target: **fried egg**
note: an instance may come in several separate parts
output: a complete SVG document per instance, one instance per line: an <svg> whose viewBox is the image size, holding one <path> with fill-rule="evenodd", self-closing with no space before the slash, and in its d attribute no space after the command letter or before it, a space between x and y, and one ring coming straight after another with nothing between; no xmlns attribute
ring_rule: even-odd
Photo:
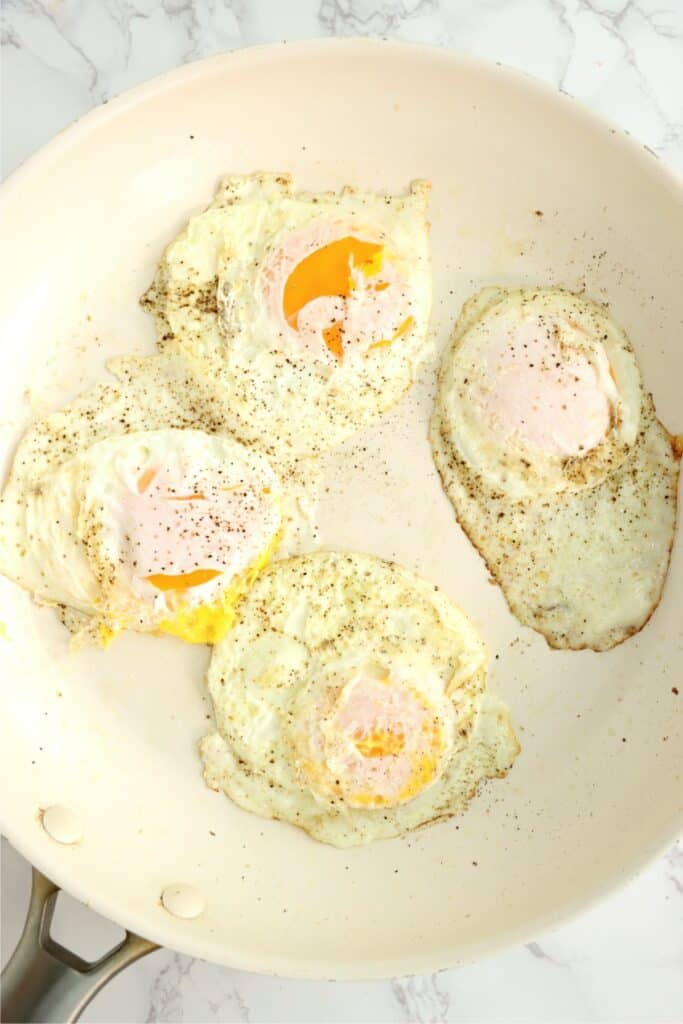
<svg viewBox="0 0 683 1024"><path fill-rule="evenodd" d="M252 813L291 822L319 840L340 847L401 835L418 826L462 812L484 778L506 775L519 750L505 706L486 689L487 648L472 624L438 589L407 570L368 555L318 552L275 563L262 574L238 609L235 626L214 651L208 678L217 728L200 743L206 782Z"/></svg>
<svg viewBox="0 0 683 1024"><path fill-rule="evenodd" d="M0 508L0 570L32 593L37 602L62 607L67 622L85 638L107 643L121 629L169 633L191 643L217 643L232 623L235 603L276 550L284 533L291 532L292 509L280 482L264 455L223 434L210 433L194 424L211 424L210 404L168 361L136 360L136 374L116 385L102 385L32 427L20 444Z"/></svg>
<svg viewBox="0 0 683 1024"><path fill-rule="evenodd" d="M644 391L636 358L628 338L606 309L581 296L559 290L486 288L466 303L442 366L431 428L433 457L460 524L484 558L492 577L499 583L516 618L542 634L553 648L608 650L639 630L647 621L660 599L674 536L680 449L657 419L651 397Z"/></svg>
<svg viewBox="0 0 683 1024"><path fill-rule="evenodd" d="M431 348L427 338L431 299L431 279L426 216L429 185L416 181L405 196L376 195L352 190L317 195L295 191L288 175L263 174L225 179L210 207L192 220L165 251L153 283L141 301L155 316L163 351L186 353L200 378L215 380L217 398L229 430L242 440L257 444L269 452L309 454L326 451L380 416L409 389Z"/></svg>

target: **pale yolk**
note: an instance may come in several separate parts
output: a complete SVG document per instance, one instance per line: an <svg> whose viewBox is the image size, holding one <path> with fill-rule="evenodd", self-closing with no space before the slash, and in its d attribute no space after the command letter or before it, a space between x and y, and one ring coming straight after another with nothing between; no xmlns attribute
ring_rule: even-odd
<svg viewBox="0 0 683 1024"><path fill-rule="evenodd" d="M142 473L138 479L138 492L141 494L145 492L158 473L158 469L155 467L150 467Z"/></svg>
<svg viewBox="0 0 683 1024"><path fill-rule="evenodd" d="M334 779L336 791L351 806L395 806L410 800L434 781L439 773L446 744L443 727L434 707L415 689L386 677L376 678L371 675L360 677L346 686L337 701L333 712L323 724L325 774Z"/></svg>
<svg viewBox="0 0 683 1024"><path fill-rule="evenodd" d="M328 365L332 362L341 365L348 357L361 356L374 349L382 350L415 328L416 322L412 313L415 295L412 282L406 274L406 261L391 248L380 229L358 228L349 222L342 224L322 218L315 218L298 230L287 234L269 255L260 272L264 298L279 338L296 345L296 351Z"/></svg>
<svg viewBox="0 0 683 1024"><path fill-rule="evenodd" d="M348 298L354 286L352 269L359 269L367 276L371 276L379 271L383 246L377 243L365 242L348 235L317 249L299 262L286 280L283 295L283 310L285 318L290 326L297 330L299 312L307 305L316 299L326 297ZM323 330L323 337L329 350L339 359L343 357L342 324L338 321ZM378 282L377 291L387 286L387 282Z"/></svg>
<svg viewBox="0 0 683 1024"><path fill-rule="evenodd" d="M597 349L595 365L579 351L567 351L546 323L526 320L493 339L487 352L486 364L481 386L471 392L474 403L502 446L515 440L527 448L565 457L582 456L604 440L610 424L610 404L604 381L614 378L608 360L601 346Z"/></svg>

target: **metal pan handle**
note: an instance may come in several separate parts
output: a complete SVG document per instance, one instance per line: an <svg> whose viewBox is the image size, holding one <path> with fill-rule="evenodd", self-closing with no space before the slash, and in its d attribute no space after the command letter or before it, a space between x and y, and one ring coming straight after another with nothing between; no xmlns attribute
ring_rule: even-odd
<svg viewBox="0 0 683 1024"><path fill-rule="evenodd" d="M59 888L34 868L30 903L24 929L16 949L2 974L1 983L0 1019L7 1024L32 1024L36 1022L51 1022L55 1024L69 1024L76 1021L98 991L114 976L134 961L158 948L155 944L129 932L118 946L97 961L88 963L52 939L49 933Z"/></svg>

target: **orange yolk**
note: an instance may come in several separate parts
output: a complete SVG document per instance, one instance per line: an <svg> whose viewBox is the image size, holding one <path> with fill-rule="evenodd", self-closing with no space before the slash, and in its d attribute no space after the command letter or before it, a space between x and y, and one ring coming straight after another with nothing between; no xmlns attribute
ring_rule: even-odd
<svg viewBox="0 0 683 1024"><path fill-rule="evenodd" d="M322 330L323 338L327 347L331 353L340 360L343 358L342 327L341 323L335 322L329 327Z"/></svg>
<svg viewBox="0 0 683 1024"><path fill-rule="evenodd" d="M174 590L183 591L210 581L221 574L221 570L205 569L199 569L191 572L174 575L168 574L154 574L146 577L147 581L159 590L166 591Z"/></svg>
<svg viewBox="0 0 683 1024"><path fill-rule="evenodd" d="M283 312L287 321L293 329L298 329L298 313L310 302L317 298L337 296L347 298L353 287L352 268L370 264L370 273L374 270L373 263L382 252L382 245L360 240L348 235L319 248L299 262L286 280L283 297ZM324 340L332 353L338 358L342 358L341 324L335 323L323 331ZM376 288L383 287L381 281Z"/></svg>

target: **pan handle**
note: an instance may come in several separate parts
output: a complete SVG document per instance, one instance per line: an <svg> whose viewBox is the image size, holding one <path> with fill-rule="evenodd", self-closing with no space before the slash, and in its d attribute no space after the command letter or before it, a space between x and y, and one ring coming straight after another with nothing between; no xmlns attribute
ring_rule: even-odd
<svg viewBox="0 0 683 1024"><path fill-rule="evenodd" d="M36 1022L52 1022L56 1024L71 1024L77 1020L95 995L106 983L129 964L158 948L155 944L129 932L118 946L93 964L85 961L52 939L49 933L59 888L34 867L30 903L24 929L16 949L2 974L0 1020L9 1024L32 1024Z"/></svg>

